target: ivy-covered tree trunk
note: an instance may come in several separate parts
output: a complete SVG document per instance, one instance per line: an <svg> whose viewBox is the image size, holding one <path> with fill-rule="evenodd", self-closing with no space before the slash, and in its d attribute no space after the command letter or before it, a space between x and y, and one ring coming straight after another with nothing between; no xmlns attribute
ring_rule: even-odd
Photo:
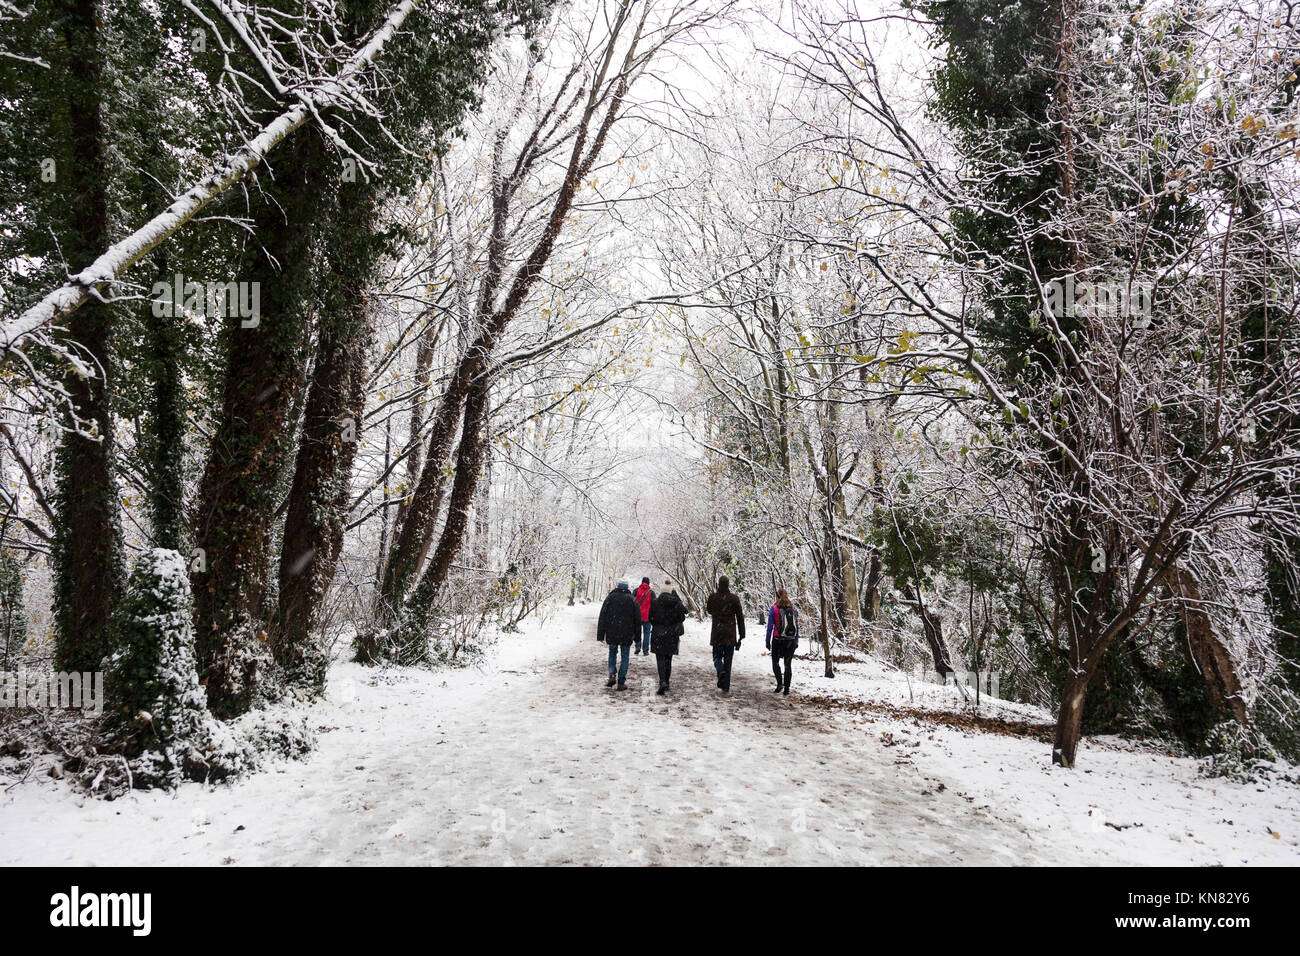
<svg viewBox="0 0 1300 956"><path fill-rule="evenodd" d="M319 130L307 126L295 136L286 160L261 182L266 195L256 206L254 234L235 280L253 283L261 303L257 317L228 316L223 327L225 363L222 403L199 491L194 526L198 552L193 574L197 655L210 706L221 717L245 711L267 655L262 644L267 638L262 614L270 559L268 544L292 448L293 426L289 413L302 386L309 330L308 303L313 275L313 237L321 218L329 213L329 199L320 190L330 163Z"/></svg>
<svg viewBox="0 0 1300 956"><path fill-rule="evenodd" d="M456 419L462 408L472 375L480 371L480 364L470 356L455 371L451 382L441 399L429 427L430 437L420 479L414 487L405 510L399 517L381 587L377 611L381 617L396 613L426 558L432 539L432 531L441 507L446 486L442 464L451 449L455 437Z"/></svg>
<svg viewBox="0 0 1300 956"><path fill-rule="evenodd" d="M119 503L114 470L114 445L109 397L113 367L111 351L112 307L93 300L68 318L66 335L95 364L94 375L69 374L65 384L80 427L64 433L58 452L58 478L55 504L58 515L53 542L55 647L56 666L62 670L95 671L114 646L112 632L115 610L122 591L121 537L117 511ZM100 32L101 13L97 0L60 0L57 7L64 44L68 117L71 146L69 168L58 172L58 181L66 191L68 231L61 245L73 269L86 267L109 241L109 206L105 175L107 159L102 99L106 65Z"/></svg>
<svg viewBox="0 0 1300 956"><path fill-rule="evenodd" d="M151 376L146 440L147 450L149 509L154 546L181 552L185 535L183 504L183 458L186 423L182 376L184 346L182 339L183 318L179 314L156 315L151 303L146 303L144 314ZM160 254L157 258L159 276L166 282L168 257Z"/></svg>
<svg viewBox="0 0 1300 956"><path fill-rule="evenodd" d="M460 443L458 449L446 520L429 565L412 598L412 602L430 608L448 574L467 534L469 513L473 505L487 449L490 383L484 376L474 380L465 402Z"/></svg>
<svg viewBox="0 0 1300 956"><path fill-rule="evenodd" d="M324 278L327 288L321 316L319 340L286 515L279 570L279 609L271 649L290 681L317 693L323 688L328 662L316 634L322 603L337 566L347 514L350 480L364 412L367 353L370 340L366 294L380 251L372 236L378 198L368 186L344 190L326 254Z"/></svg>
<svg viewBox="0 0 1300 956"><path fill-rule="evenodd" d="M11 670L19 649L24 645L27 631L27 621L24 604L24 578L22 565L16 554L9 548L0 547L0 669ZM0 534L7 530L0 520Z"/></svg>

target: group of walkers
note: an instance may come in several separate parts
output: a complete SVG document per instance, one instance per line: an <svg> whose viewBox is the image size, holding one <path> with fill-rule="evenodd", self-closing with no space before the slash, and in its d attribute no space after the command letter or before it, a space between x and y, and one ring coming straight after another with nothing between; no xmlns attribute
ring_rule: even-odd
<svg viewBox="0 0 1300 956"><path fill-rule="evenodd" d="M673 657L679 653L687 609L668 580L662 591L655 595L647 576L633 593L626 581L620 581L602 604L597 626L597 640L608 645L608 687L625 690L630 656L655 654L658 674L658 696L668 693ZM740 597L730 590L730 581L725 575L718 580L717 590L705 601L705 610L712 620L710 641L719 690L729 692L733 659L745 637L744 612ZM792 660L798 644L798 612L784 589L777 589L775 602L766 614L766 646L770 651L776 684L773 693L790 694Z"/></svg>

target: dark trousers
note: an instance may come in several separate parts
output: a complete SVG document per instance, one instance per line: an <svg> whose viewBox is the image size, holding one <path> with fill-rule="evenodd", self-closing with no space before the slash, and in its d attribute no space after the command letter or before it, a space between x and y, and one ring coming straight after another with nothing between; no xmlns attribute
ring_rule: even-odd
<svg viewBox="0 0 1300 956"><path fill-rule="evenodd" d="M735 650L735 646L714 646L712 649L714 666L719 678L721 688L725 690L729 688L733 656Z"/></svg>
<svg viewBox="0 0 1300 956"><path fill-rule="evenodd" d="M787 690L790 686L792 671L792 661L798 642L792 639L774 638L771 644L771 651L772 667L777 683ZM784 675L782 675L782 664L784 668Z"/></svg>
<svg viewBox="0 0 1300 956"><path fill-rule="evenodd" d="M608 644L608 671L611 678L615 677L617 668L617 679L620 684L625 683L629 665L630 644L624 644L618 645L612 643Z"/></svg>
<svg viewBox="0 0 1300 956"><path fill-rule="evenodd" d="M656 657L659 683L663 686L668 686L670 679L673 654L667 653L657 653Z"/></svg>

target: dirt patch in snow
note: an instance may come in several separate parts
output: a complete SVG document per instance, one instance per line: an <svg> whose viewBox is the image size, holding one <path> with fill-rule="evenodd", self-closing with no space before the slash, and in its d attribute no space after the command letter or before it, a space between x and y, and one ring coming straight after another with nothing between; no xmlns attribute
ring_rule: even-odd
<svg viewBox="0 0 1300 956"><path fill-rule="evenodd" d="M1031 738L1049 742L1054 738L1054 727L1050 724L1018 720L1011 720L972 713L904 707L883 703L815 695L803 697L804 703L827 710L848 712L858 714L876 714L894 719L936 724L1011 736Z"/></svg>

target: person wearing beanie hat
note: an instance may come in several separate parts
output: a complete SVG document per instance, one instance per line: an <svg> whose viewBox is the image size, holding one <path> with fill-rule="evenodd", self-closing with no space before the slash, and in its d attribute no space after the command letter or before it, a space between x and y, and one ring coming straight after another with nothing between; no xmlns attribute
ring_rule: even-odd
<svg viewBox="0 0 1300 956"><path fill-rule="evenodd" d="M648 656L650 654L651 630L650 615L651 603L654 597L649 577L643 577L641 583L634 594L639 610L641 629L635 642L635 653Z"/></svg>
<svg viewBox="0 0 1300 956"><path fill-rule="evenodd" d="M607 687L615 686L617 677L617 690L625 690L629 659L629 649L640 632L640 611L626 580L620 580L617 586L603 602L598 620L597 641L608 644L608 674Z"/></svg>
<svg viewBox="0 0 1300 956"><path fill-rule="evenodd" d="M729 692L733 654L739 648L744 638L744 613L739 597L730 590L728 577L723 576L718 579L718 589L708 597L705 608L712 619L710 643L712 647L715 669L718 675L717 687L725 692Z"/></svg>

